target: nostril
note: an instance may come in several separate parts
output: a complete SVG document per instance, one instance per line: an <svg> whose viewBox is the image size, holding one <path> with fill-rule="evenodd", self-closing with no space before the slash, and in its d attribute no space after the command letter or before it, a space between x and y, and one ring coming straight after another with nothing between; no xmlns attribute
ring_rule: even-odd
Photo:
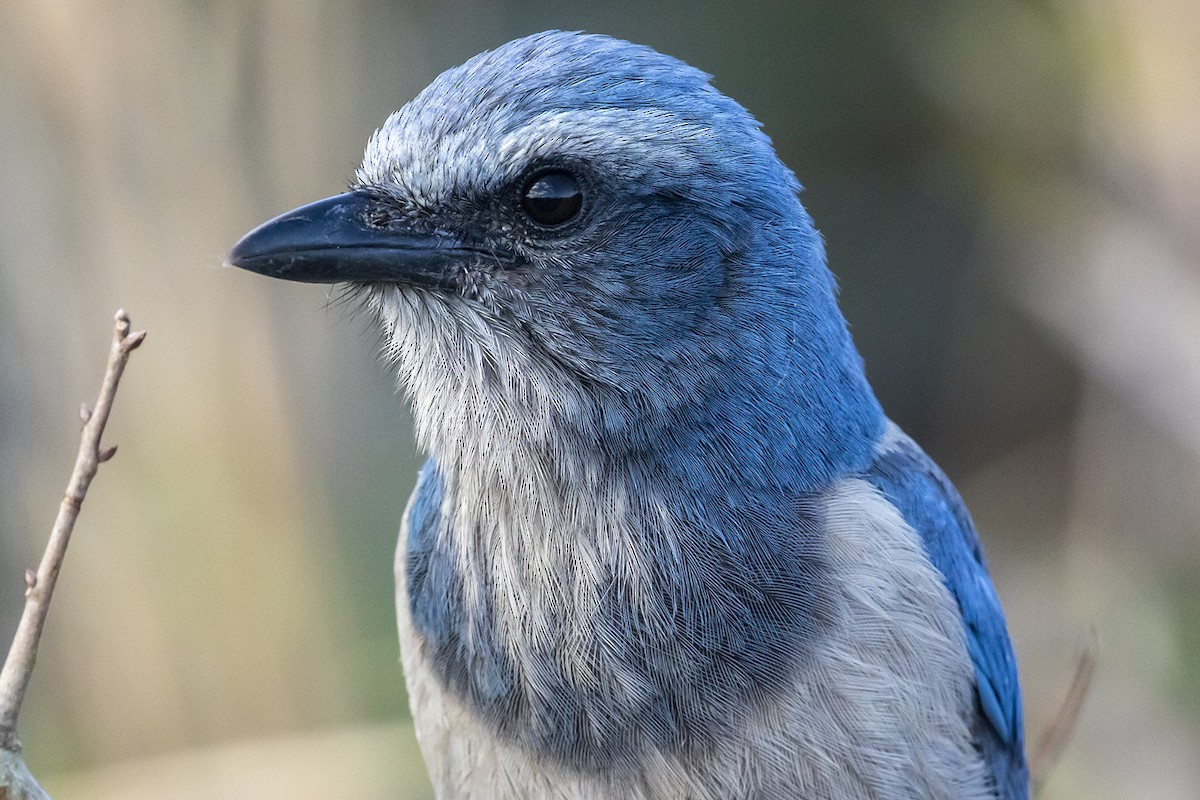
<svg viewBox="0 0 1200 800"><path fill-rule="evenodd" d="M387 203L380 201L376 201L368 204L363 213L362 221L367 227L378 230L388 230L393 228L403 219L404 215L402 211Z"/></svg>

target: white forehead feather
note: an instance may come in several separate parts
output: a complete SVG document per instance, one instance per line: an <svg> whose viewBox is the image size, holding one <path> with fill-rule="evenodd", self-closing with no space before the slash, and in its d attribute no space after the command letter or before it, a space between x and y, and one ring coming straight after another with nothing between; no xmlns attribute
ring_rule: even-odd
<svg viewBox="0 0 1200 800"><path fill-rule="evenodd" d="M654 160L678 173L695 167L694 161L708 155L728 158L728 134L742 134L744 145L766 140L748 113L709 85L709 76L673 58L643 47L602 36L551 31L511 42L443 73L401 110L394 113L368 143L358 182L397 189L416 205L437 204L457 192L484 191L515 178L534 161L563 155L583 159L603 158L611 164L650 167ZM711 141L724 131L724 143Z"/></svg>

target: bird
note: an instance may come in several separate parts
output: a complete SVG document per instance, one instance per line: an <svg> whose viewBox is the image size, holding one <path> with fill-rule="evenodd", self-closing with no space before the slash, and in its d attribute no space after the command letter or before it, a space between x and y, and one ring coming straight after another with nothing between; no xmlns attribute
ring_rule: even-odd
<svg viewBox="0 0 1200 800"><path fill-rule="evenodd" d="M301 282L343 284L381 328L382 353L409 397L417 440L428 455L404 515L395 568L400 651L418 740L439 799L677 800L899 798L1022 800L1030 792L1016 664L1002 609L971 517L949 479L881 409L840 309L821 237L799 198L801 187L751 113L715 88L711 76L655 49L598 34L550 30L505 43L441 74L373 133L349 190L264 222L236 243L226 263L264 275Z"/></svg>

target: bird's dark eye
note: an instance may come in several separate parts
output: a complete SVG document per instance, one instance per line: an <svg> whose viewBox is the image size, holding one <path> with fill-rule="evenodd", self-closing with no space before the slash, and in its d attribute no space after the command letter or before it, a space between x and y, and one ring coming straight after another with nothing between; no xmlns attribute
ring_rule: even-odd
<svg viewBox="0 0 1200 800"><path fill-rule="evenodd" d="M556 227L567 223L578 215L583 205L583 194L579 183L573 175L564 171L548 171L535 176L525 186L521 195L522 208L532 221L547 227Z"/></svg>

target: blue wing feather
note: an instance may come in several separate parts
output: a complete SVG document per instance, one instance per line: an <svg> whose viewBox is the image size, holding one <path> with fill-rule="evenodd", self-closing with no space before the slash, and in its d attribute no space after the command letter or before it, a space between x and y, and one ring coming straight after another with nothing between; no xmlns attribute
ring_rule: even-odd
<svg viewBox="0 0 1200 800"><path fill-rule="evenodd" d="M964 504L954 487L932 460L909 438L896 430L894 438L874 462L866 477L893 503L921 537L929 557L957 601L963 619L969 654L974 667L980 717L975 727L976 743L993 769L1000 797L1009 800L1028 798L1028 775L1024 752L1022 709L1016 666L1000 602L991 581L978 537Z"/></svg>

